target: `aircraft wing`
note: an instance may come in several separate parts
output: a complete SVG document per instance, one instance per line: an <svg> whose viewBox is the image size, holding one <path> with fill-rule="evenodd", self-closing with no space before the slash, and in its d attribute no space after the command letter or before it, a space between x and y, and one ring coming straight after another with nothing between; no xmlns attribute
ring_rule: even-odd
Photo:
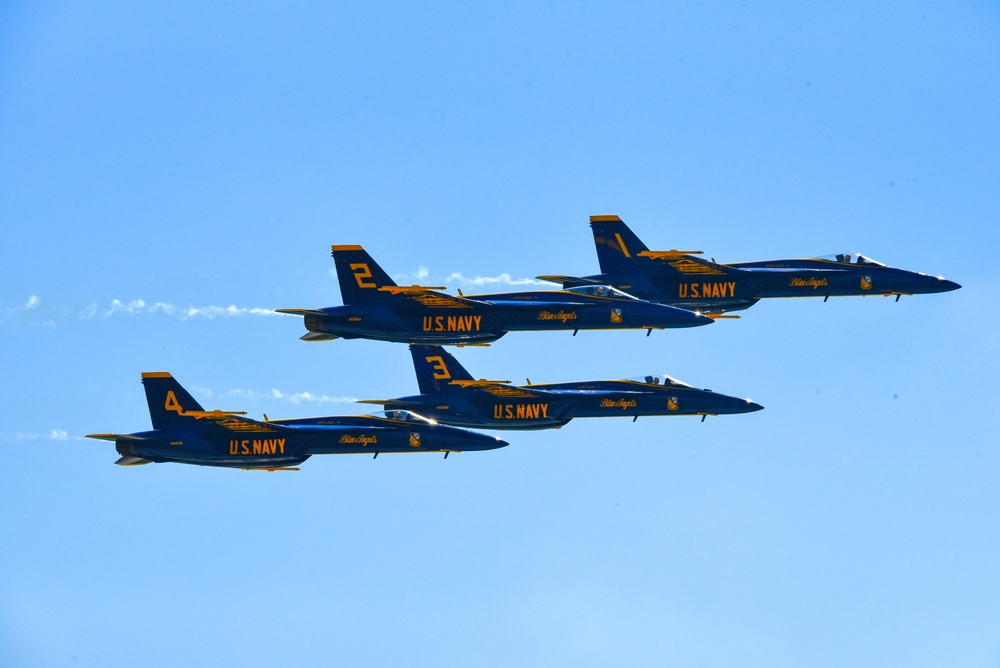
<svg viewBox="0 0 1000 668"><path fill-rule="evenodd" d="M463 309L488 305L484 302L464 297L451 295L437 291L444 288L433 288L414 285L412 286L386 286L379 289L395 295L399 295L428 307Z"/></svg>
<svg viewBox="0 0 1000 668"><path fill-rule="evenodd" d="M663 251L648 251L640 251L637 255L658 262L663 262L662 268L670 268L682 274L703 276L712 275L723 275L732 273L741 270L698 257L703 251L681 251L677 250Z"/></svg>
<svg viewBox="0 0 1000 668"><path fill-rule="evenodd" d="M548 394L543 391L538 391L528 388L507 384L509 381L482 380L454 380L449 383L465 389L472 389L487 393L502 398L540 398L544 397Z"/></svg>
<svg viewBox="0 0 1000 668"><path fill-rule="evenodd" d="M601 285L605 283L594 278L590 278L562 275L541 275L536 277L537 279L562 284L564 289L567 288L588 285Z"/></svg>

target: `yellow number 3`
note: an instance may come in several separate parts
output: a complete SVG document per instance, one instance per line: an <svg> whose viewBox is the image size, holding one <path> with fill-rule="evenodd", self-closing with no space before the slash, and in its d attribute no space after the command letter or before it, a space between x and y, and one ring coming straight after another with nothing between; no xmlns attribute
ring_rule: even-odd
<svg viewBox="0 0 1000 668"><path fill-rule="evenodd" d="M451 377L450 373L442 357L440 356L431 356L425 358L428 363L431 364L435 372L432 378L439 379L450 379Z"/></svg>

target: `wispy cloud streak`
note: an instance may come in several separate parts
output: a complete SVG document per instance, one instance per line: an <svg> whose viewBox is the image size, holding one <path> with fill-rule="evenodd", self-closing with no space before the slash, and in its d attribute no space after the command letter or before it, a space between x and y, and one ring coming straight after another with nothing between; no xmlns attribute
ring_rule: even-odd
<svg viewBox="0 0 1000 668"><path fill-rule="evenodd" d="M325 394L317 394L306 391L291 393L282 391L275 388L265 392L243 389L232 389L221 392L215 392L209 388L203 387L192 387L193 392L208 400L221 400L272 401L276 400L296 405L308 404L313 405L336 404L355 403L358 398L343 396L333 396Z"/></svg>
<svg viewBox="0 0 1000 668"><path fill-rule="evenodd" d="M538 286L551 285L547 282L531 278L514 278L508 273L503 273L497 276L485 276L467 277L458 272L454 272L442 279L430 279L431 283L450 285L458 283L464 286L476 287L489 286ZM425 267L421 265L416 271L408 274L396 274L395 279L402 284L427 282L431 272Z"/></svg>

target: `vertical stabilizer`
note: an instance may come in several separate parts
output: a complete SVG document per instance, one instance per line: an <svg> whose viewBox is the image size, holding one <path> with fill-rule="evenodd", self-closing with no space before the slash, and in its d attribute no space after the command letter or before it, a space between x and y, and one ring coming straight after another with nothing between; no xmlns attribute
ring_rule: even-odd
<svg viewBox="0 0 1000 668"><path fill-rule="evenodd" d="M419 388L421 394L438 394L444 391L452 380L473 380L473 378L455 358L441 346L411 345L410 349Z"/></svg>
<svg viewBox="0 0 1000 668"><path fill-rule="evenodd" d="M638 260L638 254L649 249L628 227L617 215L590 216L591 225L600 266L602 273L625 273L635 271Z"/></svg>
<svg viewBox="0 0 1000 668"><path fill-rule="evenodd" d="M194 420L187 414L193 412L204 412L204 410L192 396L167 372L143 372L142 378L153 428L158 429L166 429L178 426L186 420Z"/></svg>
<svg viewBox="0 0 1000 668"><path fill-rule="evenodd" d="M332 251L344 305L357 305L391 299L392 295L378 289L389 286L396 286L396 284L360 245L332 245Z"/></svg>

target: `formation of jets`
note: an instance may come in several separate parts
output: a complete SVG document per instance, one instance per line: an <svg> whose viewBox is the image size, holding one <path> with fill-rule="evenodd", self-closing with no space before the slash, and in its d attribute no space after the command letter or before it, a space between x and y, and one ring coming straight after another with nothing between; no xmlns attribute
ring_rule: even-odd
<svg viewBox="0 0 1000 668"><path fill-rule="evenodd" d="M616 215L590 217L601 273L589 276L545 275L537 278L562 284L562 289L452 296L442 287L398 286L360 245L333 245L332 251L344 305L313 309L277 309L283 313L303 316L306 342L361 338L409 343L420 394L388 399L362 401L384 407L380 414L257 421L238 411L206 410L166 371L141 374L153 428L149 431L88 435L115 443L123 466L169 462L247 469L292 470L314 454L429 452L445 453L502 448L508 442L464 428L515 430L559 428L576 418L662 416L705 416L754 412L764 408L753 401L693 387L664 374L627 379L516 385L507 380L475 379L442 345L485 345L513 331L624 329L651 331L707 325L728 312L747 309L763 298L867 295L900 296L951 291L962 286L942 278L890 267L859 254L723 264L701 258L703 251L651 251Z"/></svg>

